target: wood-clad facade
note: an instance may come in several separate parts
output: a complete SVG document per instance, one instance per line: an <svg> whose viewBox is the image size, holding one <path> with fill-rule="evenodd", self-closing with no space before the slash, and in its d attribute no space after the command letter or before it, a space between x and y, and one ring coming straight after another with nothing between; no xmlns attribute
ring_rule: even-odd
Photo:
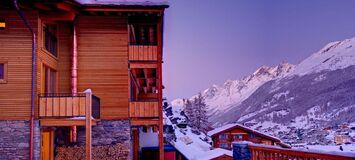
<svg viewBox="0 0 355 160"><path fill-rule="evenodd" d="M5 83L0 83L0 120L29 120L30 117L31 93L31 34L23 23L21 19L18 15L15 10L8 11L6 10L0 10L1 18L5 19L6 27L4 30L0 30L0 63L7 65L6 69L7 69L6 75L7 79ZM29 11L25 13L28 15L28 19L35 30L37 29L38 15L38 11Z"/></svg>
<svg viewBox="0 0 355 160"><path fill-rule="evenodd" d="M131 130L143 127L149 127L160 130L159 135L160 159L163 159L162 102L162 27L164 10L168 5L140 5L120 4L107 6L97 3L89 5L75 1L63 0L47 2L40 1L19 3L20 8L30 22L35 34L36 72L32 74L32 43L31 34L9 0L0 3L0 18L5 20L6 26L4 30L0 30L0 63L6 70L4 80L0 79L0 120L18 120L29 121L31 117L31 75L35 74L35 94L34 119L39 122L39 128L43 134L50 132L52 137L58 137L67 135L57 130L70 130L70 139L67 143L77 143L77 126L85 126L87 159L91 157L91 145L92 126L107 127L113 123L128 124ZM57 155L47 152L54 151L53 146L47 146L50 148L41 149L41 155ZM140 155L135 155L132 159L138 159ZM103 145L98 140L94 142ZM52 145L58 145L56 141Z"/></svg>
<svg viewBox="0 0 355 160"><path fill-rule="evenodd" d="M127 20L127 16L78 16L77 20L78 36L78 90L84 90L90 87L101 100L101 119L128 119L129 82L128 61L128 43Z"/></svg>

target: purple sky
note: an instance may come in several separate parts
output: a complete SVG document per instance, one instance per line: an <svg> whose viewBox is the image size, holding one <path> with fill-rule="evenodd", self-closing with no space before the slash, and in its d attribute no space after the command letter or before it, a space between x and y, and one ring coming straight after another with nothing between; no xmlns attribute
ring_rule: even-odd
<svg viewBox="0 0 355 160"><path fill-rule="evenodd" d="M164 65L163 72L165 89L163 94L170 100L189 97L205 89L213 84L221 84L228 79L239 79L251 73L264 64L273 66L285 61L296 64L320 49L329 42L349 38L355 36L355 0L238 0L172 0L165 16L164 47Z"/></svg>

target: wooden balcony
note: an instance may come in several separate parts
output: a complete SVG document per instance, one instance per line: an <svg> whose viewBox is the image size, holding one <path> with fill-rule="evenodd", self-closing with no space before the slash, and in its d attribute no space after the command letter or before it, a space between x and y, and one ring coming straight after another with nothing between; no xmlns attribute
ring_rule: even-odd
<svg viewBox="0 0 355 160"><path fill-rule="evenodd" d="M81 117L85 117L86 115L86 108L88 107L92 108L92 114L91 116L95 118L100 118L100 102L99 98L95 96L90 94L90 95L83 93L79 93L74 95L70 94L67 94L56 93L52 94L43 94L39 95L39 117L42 118L60 118Z"/></svg>
<svg viewBox="0 0 355 160"><path fill-rule="evenodd" d="M129 53L129 60L132 61L156 61L158 60L158 56L157 47L156 45L129 45L128 49Z"/></svg>
<svg viewBox="0 0 355 160"><path fill-rule="evenodd" d="M129 105L129 114L131 118L158 118L159 116L159 105L158 101L148 102L143 102L139 101L137 102L130 102Z"/></svg>

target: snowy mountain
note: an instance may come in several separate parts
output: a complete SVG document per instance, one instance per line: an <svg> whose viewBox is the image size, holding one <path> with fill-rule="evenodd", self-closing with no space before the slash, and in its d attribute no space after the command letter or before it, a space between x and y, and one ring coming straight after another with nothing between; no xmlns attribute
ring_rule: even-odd
<svg viewBox="0 0 355 160"><path fill-rule="evenodd" d="M335 134L348 134L354 138L355 131L349 128L339 127L340 125L355 123L355 36L354 38L336 42L329 43L323 48L306 59L296 66L286 63L282 63L275 67L268 67L264 66L260 68L252 74L240 80L229 80L220 86L214 85L202 92L206 100L206 104L209 106L210 120L215 127L229 123L237 122L245 124L255 129L261 130L291 143L304 142L310 143L312 140L317 139L319 143L332 143ZM330 130L325 130L325 128L330 128Z"/></svg>
<svg viewBox="0 0 355 160"><path fill-rule="evenodd" d="M285 76L288 72L293 71L294 65L286 63L282 63L277 66L273 67L263 66L258 69L252 74L246 77L241 80L227 80L224 84L220 86L214 85L201 93L205 99L206 103L209 107L209 112L212 116L218 114L222 113L227 110L236 105L238 105L247 98L259 87L263 84L273 79L278 78Z"/></svg>

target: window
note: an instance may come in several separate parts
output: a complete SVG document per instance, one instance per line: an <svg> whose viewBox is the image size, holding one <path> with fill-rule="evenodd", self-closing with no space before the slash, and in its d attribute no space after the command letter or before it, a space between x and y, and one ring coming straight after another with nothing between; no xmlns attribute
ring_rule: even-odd
<svg viewBox="0 0 355 160"><path fill-rule="evenodd" d="M219 139L227 139L228 135L226 134L220 134L219 137Z"/></svg>
<svg viewBox="0 0 355 160"><path fill-rule="evenodd" d="M7 63L3 62L0 62L0 83L7 83Z"/></svg>
<svg viewBox="0 0 355 160"><path fill-rule="evenodd" d="M255 138L255 135L251 133L249 134L249 138Z"/></svg>
<svg viewBox="0 0 355 160"><path fill-rule="evenodd" d="M45 24L43 28L43 32L44 48L50 53L54 56L57 57L57 26L54 24Z"/></svg>
<svg viewBox="0 0 355 160"><path fill-rule="evenodd" d="M42 82L41 86L42 90L41 89L42 93L55 93L56 91L56 80L57 82L56 76L57 72L54 70L46 66L43 66L42 75Z"/></svg>
<svg viewBox="0 0 355 160"><path fill-rule="evenodd" d="M243 135L241 134L237 134L233 135L233 137L234 140L239 140L243 139Z"/></svg>
<svg viewBox="0 0 355 160"><path fill-rule="evenodd" d="M6 26L6 24L5 19L0 18L0 30L5 30Z"/></svg>
<svg viewBox="0 0 355 160"><path fill-rule="evenodd" d="M225 149L229 149L229 147L228 143L220 143L219 147Z"/></svg>

